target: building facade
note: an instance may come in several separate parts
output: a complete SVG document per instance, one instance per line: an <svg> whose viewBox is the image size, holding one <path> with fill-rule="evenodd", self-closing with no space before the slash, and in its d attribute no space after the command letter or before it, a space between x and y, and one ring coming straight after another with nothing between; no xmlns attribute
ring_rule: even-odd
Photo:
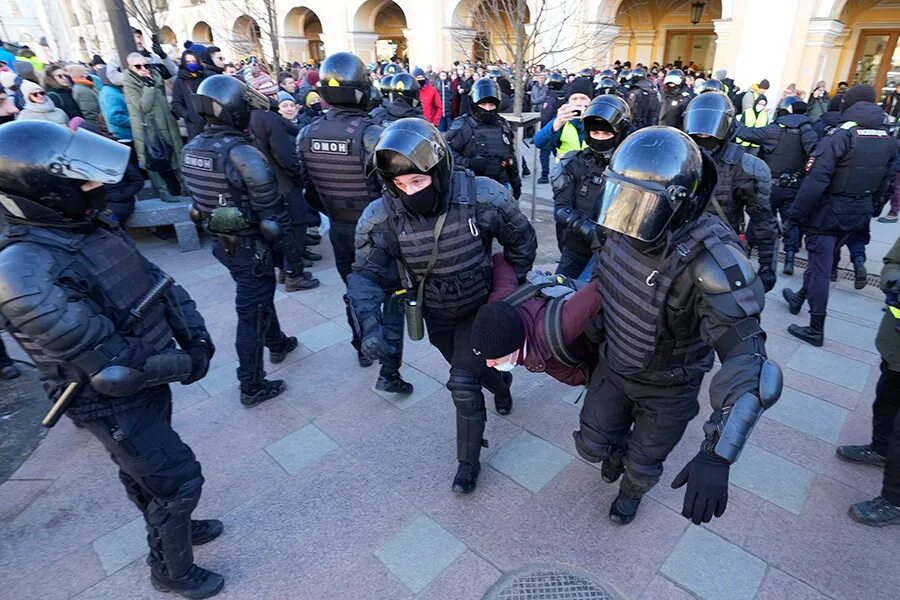
<svg viewBox="0 0 900 600"><path fill-rule="evenodd" d="M833 90L839 81L870 83L881 89L892 88L900 79L900 0L527 0L523 18L527 57L550 67L606 66L613 59L693 65L705 70L725 68L743 87L767 77L775 94L792 82L807 92L821 79ZM217 44L233 59L254 55L272 60L272 37L276 39L283 62L319 61L328 53L350 49L367 62L394 57L407 57L413 65L449 66L454 60L511 58L516 46L516 16L502 7L515 7L518 0L141 0L158 3L162 40L178 51L185 40ZM75 41L72 58L87 58L95 52L109 53L112 41L101 3L81 0L61 0Z"/></svg>

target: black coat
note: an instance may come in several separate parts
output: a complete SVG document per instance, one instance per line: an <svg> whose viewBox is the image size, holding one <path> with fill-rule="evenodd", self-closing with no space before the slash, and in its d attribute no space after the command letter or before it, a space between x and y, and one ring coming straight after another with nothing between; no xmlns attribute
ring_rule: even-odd
<svg viewBox="0 0 900 600"><path fill-rule="evenodd" d="M295 140L300 128L274 111L254 110L251 114L249 130L253 137L253 145L268 158L277 180L279 194L284 197L288 212L294 224L304 224L309 222L308 208L304 196L299 161L296 151Z"/></svg>
<svg viewBox="0 0 900 600"><path fill-rule="evenodd" d="M70 88L47 88L47 95L53 102L56 107L62 109L70 119L83 116Z"/></svg>
<svg viewBox="0 0 900 600"><path fill-rule="evenodd" d="M171 107L176 116L184 119L187 127L188 140L202 132L207 122L196 111L191 100L191 95L196 92L200 84L206 77L205 72L191 73L182 67L178 70L178 75L173 84Z"/></svg>
<svg viewBox="0 0 900 600"><path fill-rule="evenodd" d="M129 162L122 179L114 184L110 184L105 187L107 204L109 209L116 217L119 222L124 224L134 210L136 196L143 187L144 181L135 162Z"/></svg>

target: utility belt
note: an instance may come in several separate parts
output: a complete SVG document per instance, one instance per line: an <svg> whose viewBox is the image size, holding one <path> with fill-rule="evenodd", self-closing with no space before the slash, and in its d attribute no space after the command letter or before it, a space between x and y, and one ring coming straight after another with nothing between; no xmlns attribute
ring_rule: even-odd
<svg viewBox="0 0 900 600"><path fill-rule="evenodd" d="M226 256L233 257L241 250L248 252L253 252L253 262L252 273L256 276L263 276L267 270L268 267L272 266L274 259L274 250L269 242L257 235L232 235L218 234L216 239Z"/></svg>
<svg viewBox="0 0 900 600"><path fill-rule="evenodd" d="M796 172L790 173L786 172L772 178L776 181L775 185L785 188L795 189L799 189L804 177L803 172Z"/></svg>

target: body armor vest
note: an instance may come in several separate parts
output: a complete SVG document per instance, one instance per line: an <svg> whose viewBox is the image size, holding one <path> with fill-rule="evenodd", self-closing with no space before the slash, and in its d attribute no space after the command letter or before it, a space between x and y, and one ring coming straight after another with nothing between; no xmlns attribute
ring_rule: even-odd
<svg viewBox="0 0 900 600"><path fill-rule="evenodd" d="M196 206L202 213L211 214L214 210L228 206L239 207L245 218L249 218L249 198L245 190L235 187L227 177L226 170L229 153L233 147L242 144L249 144L247 138L237 133L224 133L216 131L205 131L192 139L184 148L182 154L182 174Z"/></svg>
<svg viewBox="0 0 900 600"><path fill-rule="evenodd" d="M707 372L713 365L713 350L701 339L696 315L687 307L679 307L687 310L670 310L669 301L673 286L685 273L687 267L701 252L715 244L730 243L739 247L735 234L712 215L703 215L687 228L677 233L663 254L649 255L641 252L626 236L615 234L608 238L599 256L599 267L603 275L597 279L602 302L605 339L600 348L601 356L614 371L624 376L638 376L650 372L658 374L663 373L688 369L695 372Z"/></svg>
<svg viewBox="0 0 900 600"><path fill-rule="evenodd" d="M16 243L30 243L47 248L56 259L57 271L46 275L53 282L67 272L74 272L89 285L86 294L104 315L118 326L128 319L130 309L134 308L143 295L157 282L148 269L146 261L137 250L123 238L120 232L98 229L89 234L75 234L46 228L11 225L0 240L0 250ZM139 338L155 353L171 347L174 333L168 323L164 304L158 303L148 310L132 331L119 333ZM14 336L42 372L52 379L63 381L71 380L73 367L45 354L43 349L23 334L12 329L10 333ZM130 365L138 369L144 365Z"/></svg>
<svg viewBox="0 0 900 600"><path fill-rule="evenodd" d="M599 159L594 158L590 150L583 150L566 163L565 168L571 175L574 188L574 210L592 221L599 213L597 207L603 187L602 175L606 165L601 163ZM587 254L591 252L590 244L579 235L567 235L564 244L581 254Z"/></svg>
<svg viewBox="0 0 900 600"><path fill-rule="evenodd" d="M365 159L363 137L366 127L372 124L371 118L366 115L354 115L326 113L324 117L317 120L306 129L299 147L302 159L329 217L339 222L356 223L366 206L374 199L382 194L374 176L367 177L364 163Z"/></svg>
<svg viewBox="0 0 900 600"><path fill-rule="evenodd" d="M424 290L424 310L426 314L455 317L468 315L486 302L490 292L492 277L492 265L489 242L482 239L477 223L475 177L465 172L455 172L453 189L444 225L439 237L437 261L431 271L427 274ZM398 240L402 261L416 286L425 274L434 243L434 226L437 216L424 219L410 214L402 207L391 220ZM401 206L400 201L385 197L388 206Z"/></svg>
<svg viewBox="0 0 900 600"><path fill-rule="evenodd" d="M742 169L741 162L744 152L739 146L733 143L728 143L722 151L721 157L716 159L716 164L718 176L717 182L713 192L713 196L722 208L729 224L735 231L741 233L744 229L744 222L743 207L735 198L735 181L738 171ZM716 209L711 201L706 212L717 214Z"/></svg>
<svg viewBox="0 0 900 600"><path fill-rule="evenodd" d="M872 195L880 186L886 174L887 169L897 154L897 142L886 130L875 128L864 128L849 120L839 127L849 132L850 138L850 150L837 161L837 167L827 191L829 195L862 197Z"/></svg>
<svg viewBox="0 0 900 600"><path fill-rule="evenodd" d="M807 156L801 138L801 128L792 128L779 124L780 138L774 150L769 153L764 153L760 156L769 167L773 180L777 180L782 174L797 174L803 172Z"/></svg>
<svg viewBox="0 0 900 600"><path fill-rule="evenodd" d="M498 122L485 123L471 116L469 121L471 137L466 149L466 156L470 157L497 159L490 161L490 165L484 175L505 185L509 180L506 169L500 166L500 160L515 156L513 144L513 134L508 124L502 117L498 117Z"/></svg>

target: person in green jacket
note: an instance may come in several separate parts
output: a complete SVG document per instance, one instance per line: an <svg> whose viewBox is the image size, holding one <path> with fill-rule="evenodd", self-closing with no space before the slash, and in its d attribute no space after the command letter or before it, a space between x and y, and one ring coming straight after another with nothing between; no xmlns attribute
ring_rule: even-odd
<svg viewBox="0 0 900 600"><path fill-rule="evenodd" d="M177 172L181 161L182 139L177 125L165 96L162 77L155 71L151 71L148 66L149 60L139 53L135 52L127 55L128 69L123 78L123 86L130 119L135 151L140 165L147 170L151 180L159 192L161 200L168 202L177 202L182 191ZM150 169L147 161L145 141L148 135L159 138L171 148L171 158L168 169L162 168Z"/></svg>
<svg viewBox="0 0 900 600"><path fill-rule="evenodd" d="M99 92L93 80L89 76L88 68L78 63L74 63L67 66L66 69L73 82L72 93L76 103L81 111L83 118L95 125L100 126L100 115Z"/></svg>
<svg viewBox="0 0 900 600"><path fill-rule="evenodd" d="M873 426L872 441L868 444L837 447L837 456L844 461L884 467L883 484L881 494L873 499L857 503L850 507L849 514L855 521L872 526L900 525L900 237L894 245L884 258L884 265L881 275L881 289L885 292L887 306L876 339L876 347L881 357L881 376L877 384L873 412Z"/></svg>

